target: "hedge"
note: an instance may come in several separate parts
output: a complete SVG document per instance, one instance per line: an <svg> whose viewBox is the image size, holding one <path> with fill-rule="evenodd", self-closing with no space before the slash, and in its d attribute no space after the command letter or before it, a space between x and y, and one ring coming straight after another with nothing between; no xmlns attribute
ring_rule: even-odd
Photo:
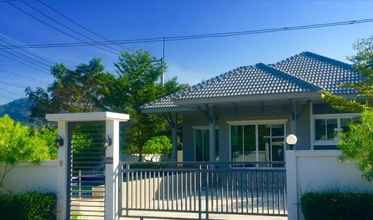
<svg viewBox="0 0 373 220"><path fill-rule="evenodd" d="M1 219L24 220L56 220L56 195L49 193L27 192L28 193L16 194L0 194L0 213Z"/></svg>
<svg viewBox="0 0 373 220"><path fill-rule="evenodd" d="M373 194L363 193L353 193L331 192L321 192L319 193L306 193L302 195L301 202L302 211L305 218L305 220L373 220Z"/></svg>

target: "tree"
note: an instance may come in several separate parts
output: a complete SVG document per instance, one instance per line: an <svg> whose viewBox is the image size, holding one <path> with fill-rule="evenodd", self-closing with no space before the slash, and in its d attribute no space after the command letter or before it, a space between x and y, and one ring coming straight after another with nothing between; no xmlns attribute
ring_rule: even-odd
<svg viewBox="0 0 373 220"><path fill-rule="evenodd" d="M144 150L144 145L150 138L164 134L169 134L170 129L168 124L163 115L151 114L146 114L141 111L141 106L147 103L155 100L161 97L185 88L185 85L180 85L175 78L168 81L163 85L159 83L161 75L165 72L166 68L164 62L152 56L146 51L139 50L132 54L125 52L121 54L118 61L115 65L119 76L115 82L111 92L112 96L107 99L114 111L127 112L130 114L130 125L127 130L126 135L128 145L126 147L132 151L140 154L140 161Z"/></svg>
<svg viewBox="0 0 373 220"><path fill-rule="evenodd" d="M39 88L33 90L30 88L26 88L26 94L33 104L31 112L32 117L43 121L46 113L75 112L87 112L105 109L105 106L102 105L103 99L106 96L111 82L114 78L114 76L104 71L104 67L99 59L93 59L87 64L81 64L74 70L68 69L64 64L57 64L52 67L51 73L55 80L46 90Z"/></svg>
<svg viewBox="0 0 373 220"><path fill-rule="evenodd" d="M328 92L323 92L322 97L323 99L337 109L350 112L362 112L361 120L350 125L348 131L342 132L340 135L340 140L339 147L343 153L342 159L351 159L355 161L362 172L364 177L370 181L373 177L373 37L368 39L359 41L356 45L357 54L351 58L353 65L364 77L363 81L355 83L345 84L340 86L355 89L358 93L354 98L347 98L334 95Z"/></svg>
<svg viewBox="0 0 373 220"><path fill-rule="evenodd" d="M48 147L48 143L42 136L38 131L33 130L28 127L16 122L12 120L9 116L5 115L0 120L0 161L2 164L0 174L0 188L3 188L5 179L9 173L18 163L23 162L30 162L36 164L43 160L50 159L50 156Z"/></svg>

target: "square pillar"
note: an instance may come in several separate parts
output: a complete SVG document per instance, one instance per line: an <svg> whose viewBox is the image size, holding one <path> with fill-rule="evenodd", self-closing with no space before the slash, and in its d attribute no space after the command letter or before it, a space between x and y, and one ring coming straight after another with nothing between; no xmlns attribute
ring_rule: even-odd
<svg viewBox="0 0 373 220"><path fill-rule="evenodd" d="M119 178L121 174L120 165L120 161L119 154L120 156L119 141L119 120L106 120L106 133L107 143L105 157L105 216L105 220L119 220L121 207L119 207L119 199L121 199L120 186L119 184L122 184Z"/></svg>
<svg viewBox="0 0 373 220"><path fill-rule="evenodd" d="M68 123L65 121L58 121L58 134L64 141L63 146L59 146L58 151L58 161L59 165L58 170L58 178L57 182L58 186L57 199L57 219L59 220L63 220L67 219L67 211L66 211L68 207L67 200L67 176L68 172L67 171L68 143Z"/></svg>

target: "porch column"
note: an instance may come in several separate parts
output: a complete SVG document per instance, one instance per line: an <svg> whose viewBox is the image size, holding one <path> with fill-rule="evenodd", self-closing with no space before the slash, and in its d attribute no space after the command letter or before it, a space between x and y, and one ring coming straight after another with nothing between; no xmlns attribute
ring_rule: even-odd
<svg viewBox="0 0 373 220"><path fill-rule="evenodd" d="M293 100L291 100L292 111L291 114L291 132L295 135L297 135L297 115L298 117L297 110L297 103ZM297 149L296 148L295 144L293 147L294 148L293 150Z"/></svg>
<svg viewBox="0 0 373 220"><path fill-rule="evenodd" d="M212 108L209 108L208 111L209 130L209 161L214 162L216 159L215 144L216 146L215 139L216 119L215 113L214 113Z"/></svg>
<svg viewBox="0 0 373 220"><path fill-rule="evenodd" d="M175 113L171 115L171 121L170 123L171 127L172 145L172 155L171 159L174 161L177 161L177 114Z"/></svg>

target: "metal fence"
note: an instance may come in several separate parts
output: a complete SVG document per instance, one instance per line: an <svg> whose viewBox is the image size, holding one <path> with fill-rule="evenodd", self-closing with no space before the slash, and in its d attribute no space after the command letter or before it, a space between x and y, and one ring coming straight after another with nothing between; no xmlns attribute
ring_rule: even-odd
<svg viewBox="0 0 373 220"><path fill-rule="evenodd" d="M121 202L123 216L132 216L132 213L143 213L147 211L156 212L162 212L162 215L169 212L181 212L198 214L198 218L209 218L209 214L267 215L282 216L287 216L286 191L286 174L284 163L270 162L259 162L255 163L245 162L236 162L226 163L218 162L214 163L186 162L181 163L171 162L164 163L123 163L122 167Z"/></svg>

